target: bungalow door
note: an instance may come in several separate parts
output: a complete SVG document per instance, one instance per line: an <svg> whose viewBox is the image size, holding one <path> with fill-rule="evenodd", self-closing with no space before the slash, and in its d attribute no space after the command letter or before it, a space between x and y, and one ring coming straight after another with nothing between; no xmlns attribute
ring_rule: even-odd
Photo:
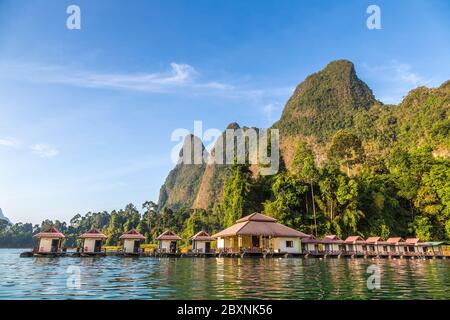
<svg viewBox="0 0 450 320"><path fill-rule="evenodd" d="M140 248L140 240L135 240L134 242L134 246L133 251L134 253L138 253Z"/></svg>
<svg viewBox="0 0 450 320"><path fill-rule="evenodd" d="M210 242L205 242L205 253L209 253L211 249L211 245Z"/></svg>
<svg viewBox="0 0 450 320"><path fill-rule="evenodd" d="M260 246L260 240L259 236L252 236L252 247L257 248L261 247Z"/></svg>
<svg viewBox="0 0 450 320"><path fill-rule="evenodd" d="M170 252L172 253L176 253L177 247L177 242L175 241L171 241L170 246Z"/></svg>
<svg viewBox="0 0 450 320"><path fill-rule="evenodd" d="M53 253L58 252L59 245L60 241L59 239L53 239L51 245L51 252Z"/></svg>
<svg viewBox="0 0 450 320"><path fill-rule="evenodd" d="M94 252L99 253L97 252L101 252L102 248L102 240L95 240L94 248Z"/></svg>

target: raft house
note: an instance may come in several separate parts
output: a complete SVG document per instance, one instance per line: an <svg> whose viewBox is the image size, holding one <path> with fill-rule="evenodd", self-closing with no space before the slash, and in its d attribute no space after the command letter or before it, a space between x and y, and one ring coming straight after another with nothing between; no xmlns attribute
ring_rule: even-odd
<svg viewBox="0 0 450 320"><path fill-rule="evenodd" d="M119 237L122 243L121 248L119 255L128 256L138 256L141 254L141 250L140 246L142 241L145 240L145 236L144 236L140 233L134 229L130 230Z"/></svg>
<svg viewBox="0 0 450 320"><path fill-rule="evenodd" d="M217 248L219 252L219 256L252 256L283 255L287 254L296 255L301 255L301 240L311 236L281 224L277 223L276 219L264 215L260 213L254 213L236 221L236 223L228 228L211 236L217 240Z"/></svg>
<svg viewBox="0 0 450 320"><path fill-rule="evenodd" d="M66 236L54 227L50 227L35 235L34 234L34 238L39 239L39 243L38 248L33 249L33 256L57 256L64 255L66 250L62 248L63 239L64 240Z"/></svg>
<svg viewBox="0 0 450 320"><path fill-rule="evenodd" d="M156 253L160 255L164 255L177 256L181 255L181 254L178 249L178 241L183 239L171 230L167 230L160 235L155 239L158 241L158 249Z"/></svg>
<svg viewBox="0 0 450 320"><path fill-rule="evenodd" d="M206 257L210 256L219 257L234 257L255 256L259 257L292 256L328 258L326 257L369 258L433 258L446 259L450 257L450 242L425 242L417 238L404 239L400 237L391 237L384 241L379 236L369 236L366 241L359 235L352 235L343 240L334 235L328 235L321 239L315 237L278 223L276 219L264 215L260 213L254 213L236 221L234 225L211 236L205 231L201 231L189 238L192 249L185 254L180 253L177 242L183 239L171 230L167 230L156 238L158 242L158 249L152 253L143 252L140 246L145 237L134 229L127 232L120 237L121 249L116 252L107 252L102 250L103 242L107 237L97 229L93 228L79 237L85 241L79 253L66 254L66 249L61 247L65 236L53 226L33 236L39 240L39 246L32 251L22 253L21 257L42 256L63 256L70 255L75 256L104 255L169 257L191 256L196 257ZM216 240L217 249L212 249L212 242Z"/></svg>
<svg viewBox="0 0 450 320"><path fill-rule="evenodd" d="M203 255L201 254L208 255L214 255L215 253L214 249L211 249L211 242L215 240L214 238L209 235L206 231L200 231L189 239L190 242L192 246L191 254Z"/></svg>
<svg viewBox="0 0 450 320"><path fill-rule="evenodd" d="M106 251L102 250L104 240L108 237L96 228L92 228L87 232L82 234L79 238L83 240L83 244L82 248L80 248L79 252L81 256L93 256L106 255Z"/></svg>

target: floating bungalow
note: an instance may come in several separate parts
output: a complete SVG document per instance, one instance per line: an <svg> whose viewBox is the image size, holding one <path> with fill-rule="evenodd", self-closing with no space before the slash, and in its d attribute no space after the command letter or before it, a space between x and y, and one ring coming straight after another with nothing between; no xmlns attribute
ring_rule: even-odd
<svg viewBox="0 0 450 320"><path fill-rule="evenodd" d="M207 232L203 231L200 231L189 239L192 244L192 252L195 253L203 253L208 254L214 252L211 248L211 241L214 241L214 238L210 236Z"/></svg>
<svg viewBox="0 0 450 320"><path fill-rule="evenodd" d="M182 238L170 230L166 230L165 232L160 235L156 238L158 241L158 252L161 253L165 253L176 254L178 251L177 241L182 240Z"/></svg>
<svg viewBox="0 0 450 320"><path fill-rule="evenodd" d="M122 252L120 252L124 255L140 255L141 252L140 245L143 240L145 240L145 237L134 229L130 230L118 238L122 241Z"/></svg>
<svg viewBox="0 0 450 320"><path fill-rule="evenodd" d="M323 257L376 258L431 258L448 259L450 255L450 242L425 242L418 238L409 238L405 240L400 237L392 237L384 241L379 236L371 236L365 240L360 236L350 236L343 240L339 239L336 235L327 235L322 240L278 223L275 219L259 213L254 213L236 221L232 226L211 236L206 231L200 231L189 239L193 249L186 256L267 256L286 256L286 255ZM39 240L39 246L31 251L21 252L20 257L47 256L55 257L62 256L125 255L139 256L142 252L140 246L145 237L134 229L127 232L120 237L122 249L116 252L103 250L103 243L107 236L94 227L79 237L83 242L83 246L74 253L68 252L61 245L66 236L52 226L33 236ZM159 244L157 252L145 256L167 257L176 257L185 256L178 249L178 241L183 239L171 230L167 230L156 238ZM217 239L217 250L211 250L211 243Z"/></svg>
<svg viewBox="0 0 450 320"><path fill-rule="evenodd" d="M102 249L103 243L107 236L97 229L93 228L87 232L78 237L83 240L83 245L80 254L83 256L102 255L106 253Z"/></svg>
<svg viewBox="0 0 450 320"><path fill-rule="evenodd" d="M305 254L322 255L338 255L346 251L345 245L345 241L341 240L335 235L326 235L321 241L313 237L312 236L308 238L302 239L302 249Z"/></svg>
<svg viewBox="0 0 450 320"><path fill-rule="evenodd" d="M366 245L366 241L360 236L350 236L346 238L344 242L345 242L346 252L352 254L363 254L367 250Z"/></svg>
<svg viewBox="0 0 450 320"><path fill-rule="evenodd" d="M259 213L254 213L236 221L236 224L212 236L213 238L217 239L217 247L219 251L227 253L252 254L259 255L267 252L284 254L288 253L293 254L301 254L301 239L305 239L311 236L276 222L276 219L269 217Z"/></svg>
<svg viewBox="0 0 450 320"><path fill-rule="evenodd" d="M382 241L381 237L375 236L371 236L373 237L368 237L366 241L366 246L367 250L370 254L374 254L378 252L378 243Z"/></svg>
<svg viewBox="0 0 450 320"><path fill-rule="evenodd" d="M448 242L429 242L425 243L427 249L426 249L428 254L434 256L446 257L450 257L450 243Z"/></svg>
<svg viewBox="0 0 450 320"><path fill-rule="evenodd" d="M63 254L62 245L63 239L66 237L60 231L53 227L50 227L45 230L39 233L34 236L35 238L39 239L39 244L38 248L33 251L34 255L46 255L55 256Z"/></svg>

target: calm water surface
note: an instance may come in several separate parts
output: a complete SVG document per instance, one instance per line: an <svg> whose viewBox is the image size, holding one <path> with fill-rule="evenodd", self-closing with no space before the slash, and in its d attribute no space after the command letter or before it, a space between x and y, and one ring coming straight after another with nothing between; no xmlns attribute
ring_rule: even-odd
<svg viewBox="0 0 450 320"><path fill-rule="evenodd" d="M0 299L250 299L254 298L261 299L450 299L450 260L397 260L329 259L325 260L296 258L280 259L184 258L175 259L169 258L123 258L115 257L93 258L19 258L20 250L0 249ZM381 271L381 289L367 290L367 267L373 264L379 266ZM67 285L70 267L78 267L81 272L81 289L72 289Z"/></svg>

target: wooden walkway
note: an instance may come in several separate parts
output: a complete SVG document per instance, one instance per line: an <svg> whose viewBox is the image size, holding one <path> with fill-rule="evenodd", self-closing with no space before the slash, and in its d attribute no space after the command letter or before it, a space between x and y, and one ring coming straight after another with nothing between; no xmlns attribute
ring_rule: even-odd
<svg viewBox="0 0 450 320"><path fill-rule="evenodd" d="M166 258L249 258L253 257L262 258L287 258L291 257L304 258L335 259L345 258L346 259L450 259L450 256L443 255L438 253L396 252L308 252L296 253L241 251L243 252L226 252L196 253L192 252L184 253L178 252L174 253L166 252L150 252L128 253L113 251L108 251L96 254L81 254L77 252L70 252L49 254L35 254L32 252L24 252L19 255L22 257L48 257L52 258L59 257L103 257L108 256L131 257L143 257Z"/></svg>

